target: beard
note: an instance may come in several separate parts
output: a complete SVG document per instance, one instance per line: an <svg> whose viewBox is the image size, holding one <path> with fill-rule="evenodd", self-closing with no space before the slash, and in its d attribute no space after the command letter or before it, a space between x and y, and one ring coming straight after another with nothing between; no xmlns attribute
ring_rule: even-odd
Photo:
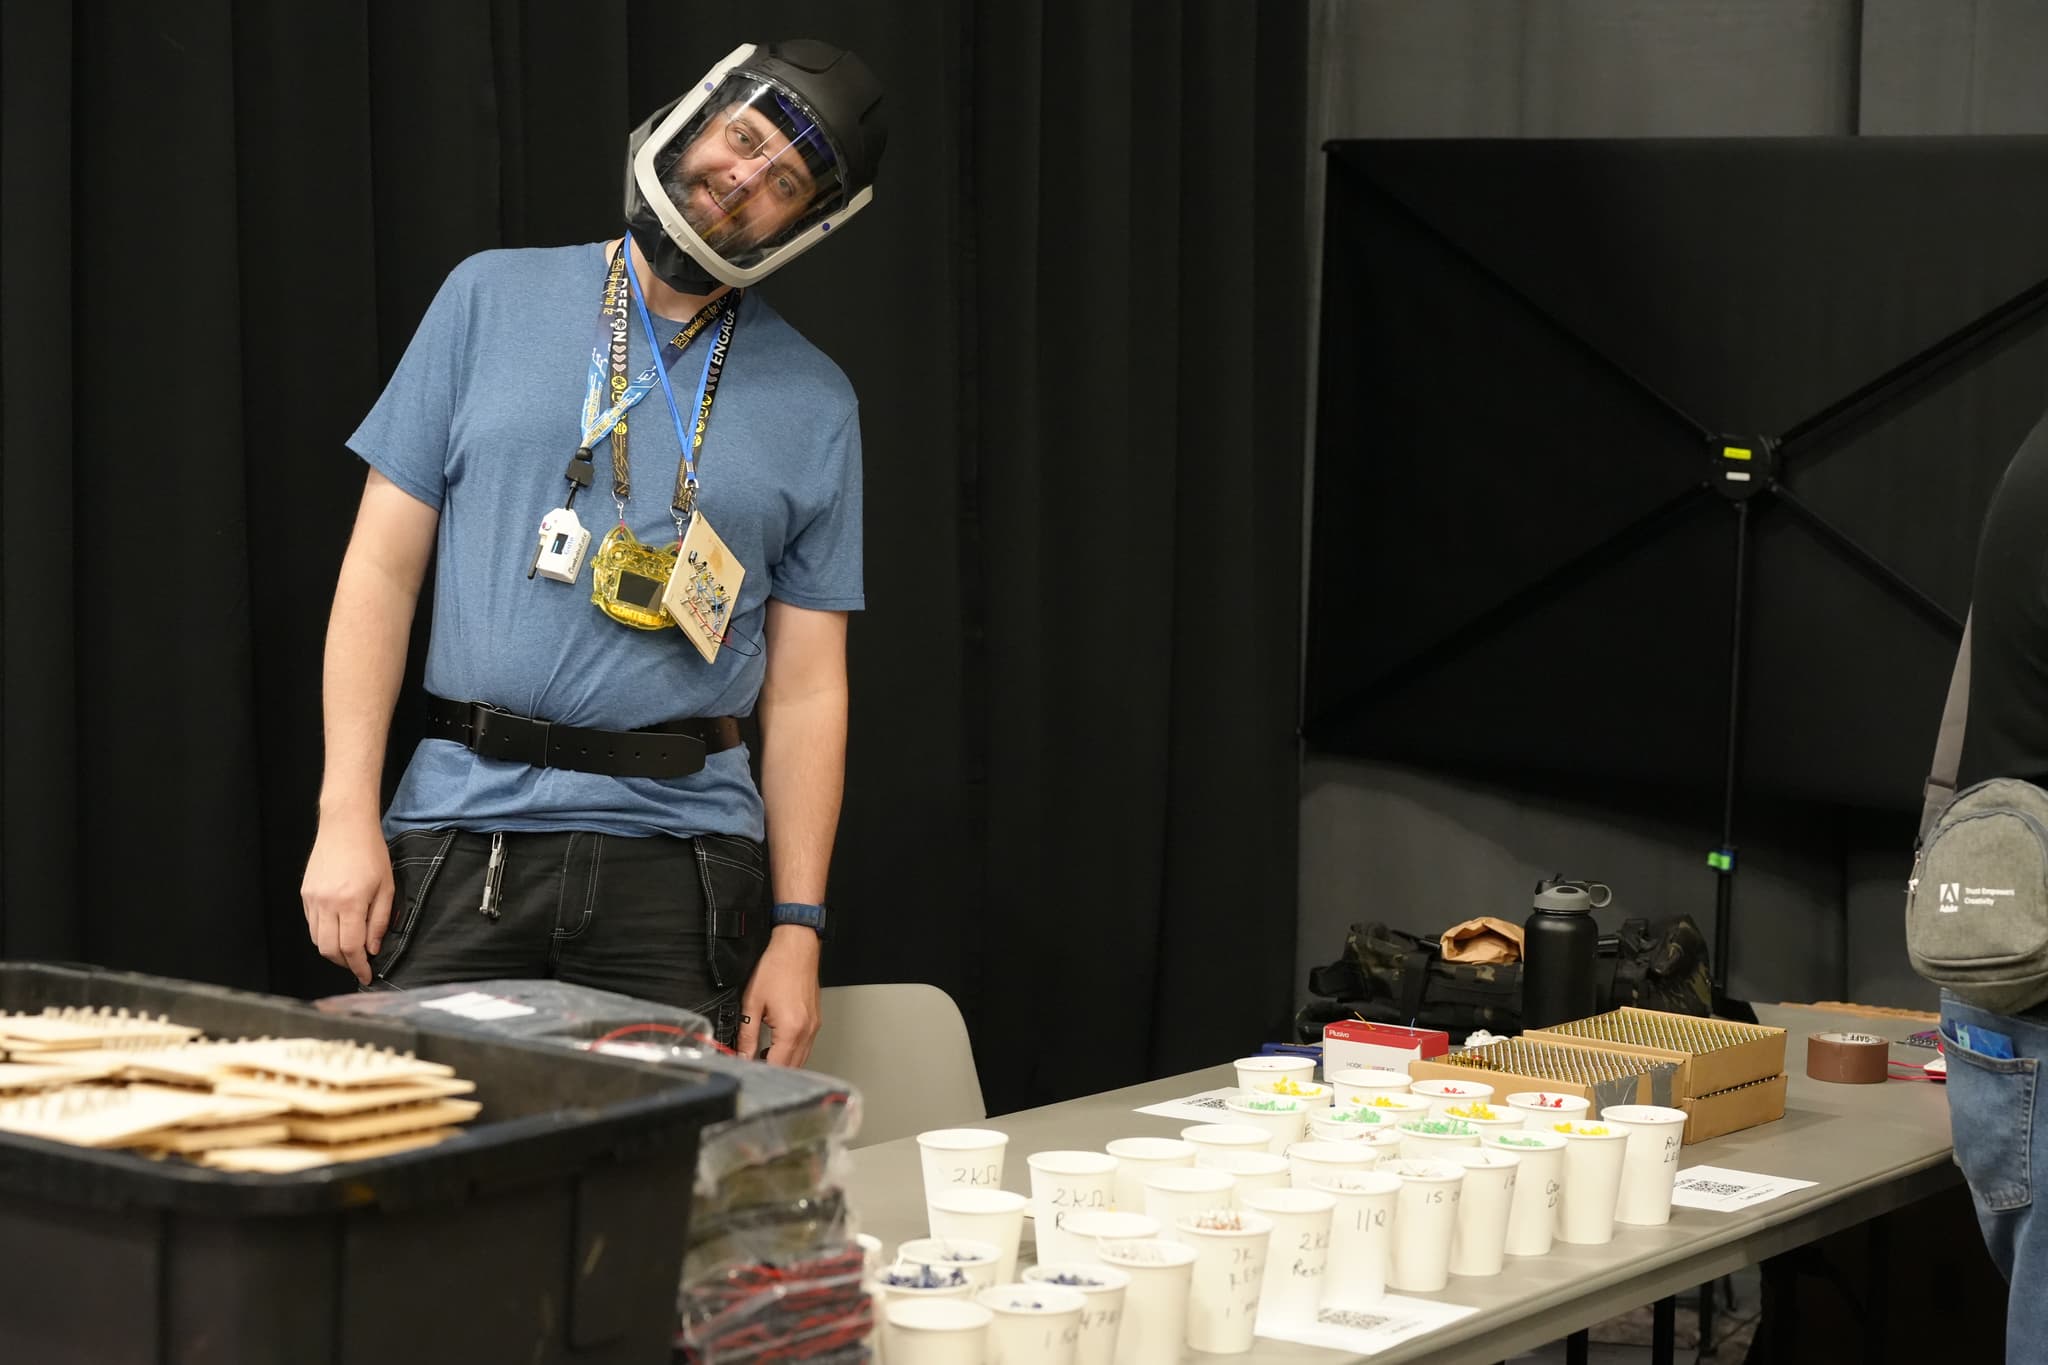
<svg viewBox="0 0 2048 1365"><path fill-rule="evenodd" d="M691 228L710 246L723 254L728 249L736 249L747 244L741 223L718 207L707 183L700 179L680 182L675 192L678 198L682 215Z"/></svg>
<svg viewBox="0 0 2048 1365"><path fill-rule="evenodd" d="M721 206L719 194L711 183L710 168L686 152L667 178L672 200L677 203L686 222L709 246L723 254L753 245L754 235L736 213L745 209L745 195L729 212Z"/></svg>

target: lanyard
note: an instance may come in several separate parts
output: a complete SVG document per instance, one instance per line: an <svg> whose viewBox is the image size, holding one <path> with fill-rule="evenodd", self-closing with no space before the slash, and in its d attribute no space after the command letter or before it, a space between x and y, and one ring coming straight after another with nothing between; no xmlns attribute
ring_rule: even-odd
<svg viewBox="0 0 2048 1365"><path fill-rule="evenodd" d="M626 378L627 292L624 286L627 267L623 250L612 262L605 287L603 324L608 335L592 348L583 417L582 447L588 449L610 432L618 452L624 450L625 413L651 391L664 367L673 365L687 346L719 310L719 303L708 304L664 347L657 346L648 366L629 384ZM611 364L611 405L600 412L599 404L606 389L604 359L609 348Z"/></svg>
<svg viewBox="0 0 2048 1365"><path fill-rule="evenodd" d="M694 508L698 487L696 460L702 444L737 320L740 296L735 292L706 305L679 338L685 345L715 310L722 310L718 334L704 362L694 406L696 416L694 430L687 433L665 366L657 368L658 379L674 420L681 452L672 501L672 512L680 539ZM625 265L651 350L655 343L655 332L631 259ZM615 466L615 493L620 470Z"/></svg>
<svg viewBox="0 0 2048 1365"><path fill-rule="evenodd" d="M565 474L570 484L568 505L575 506L575 493L591 485L590 450L608 434L612 440L612 499L618 503L618 520L625 520L625 505L633 493L633 472L627 460L627 413L659 384L668 392L668 371L682 356L682 352L719 313L726 313L718 346L723 367L723 351L731 339L734 309L722 298L706 304L663 346L654 343L652 321L647 321L647 342L652 357L630 384L627 375L627 277L634 267L622 243L605 275L599 340L590 350L590 376L584 388L584 435ZM604 357L610 351L610 406L597 407L606 391ZM693 459L689 493L697 491ZM679 496L684 484L681 470L675 475ZM670 410L677 404L670 396Z"/></svg>

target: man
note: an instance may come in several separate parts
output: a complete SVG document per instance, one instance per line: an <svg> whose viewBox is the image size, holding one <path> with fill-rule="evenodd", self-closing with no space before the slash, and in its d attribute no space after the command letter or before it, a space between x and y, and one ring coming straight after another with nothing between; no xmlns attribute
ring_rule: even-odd
<svg viewBox="0 0 2048 1365"><path fill-rule="evenodd" d="M801 1065L815 1036L826 877L840 804L846 727L845 614L862 606L860 452L855 399L842 374L754 294L743 290L821 240L865 205L884 141L879 88L858 58L819 42L740 48L629 138L625 238L600 245L480 253L451 272L377 405L348 443L371 467L333 605L323 677L327 751L317 836L301 891L311 938L366 986L406 987L496 977L556 977L700 1011L747 1056L769 1028L772 1063ZM379 774L419 585L437 552L434 621L425 672L430 728L379 823ZM734 718L757 713L762 747L758 790Z"/></svg>
<svg viewBox="0 0 2048 1365"><path fill-rule="evenodd" d="M1940 1013L1955 1156L1970 1188L1988 1250L2011 1287L2006 1333L2008 1361L2040 1360L2048 1338L2048 1302L2037 1290L2048 1281L2048 1222L2036 1222L2030 1172L2039 1167L2048 1178L2048 1123L2037 1110L2038 1070L2048 1054L2048 1006L2015 1017L1980 1009L1944 990ZM1993 778L2016 778L2048 788L2048 419L2036 426L2016 454L1993 497L1980 539L1973 589L1967 721L1957 782L1959 790Z"/></svg>

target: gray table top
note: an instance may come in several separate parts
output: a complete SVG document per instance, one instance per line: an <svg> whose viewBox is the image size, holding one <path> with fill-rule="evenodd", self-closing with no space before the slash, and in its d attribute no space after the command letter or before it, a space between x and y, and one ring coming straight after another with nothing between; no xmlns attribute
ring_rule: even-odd
<svg viewBox="0 0 2048 1365"><path fill-rule="evenodd" d="M1500 1276L1452 1279L1446 1291L1425 1297L1481 1309L1467 1319L1369 1358L1384 1365L1413 1360L1486 1365L1915 1201L1960 1181L1953 1164L1944 1086L1898 1079L1879 1086L1814 1082L1805 1075L1805 1037L1833 1029L1874 1032L1896 1039L1927 1025L1759 1005L1763 1021L1787 1029L1788 1111L1783 1119L1686 1148L1680 1166L1710 1165L1817 1182L1811 1187L1734 1214L1675 1209L1670 1224L1659 1228L1619 1227L1611 1244L1599 1247L1559 1245L1545 1258L1511 1258ZM1097 1149L1122 1136L1173 1136L1186 1122L1133 1112L1134 1108L1233 1083L1233 1072L1226 1065L992 1119L978 1124L1010 1134L1004 1185L1028 1194L1027 1155L1043 1149ZM846 1184L861 1225L889 1248L927 1232L919 1154L914 1138L855 1150ZM1260 1339L1242 1360L1325 1364L1347 1358L1338 1352ZM1925 1050L1894 1046L1893 1057L1919 1064L1933 1055Z"/></svg>

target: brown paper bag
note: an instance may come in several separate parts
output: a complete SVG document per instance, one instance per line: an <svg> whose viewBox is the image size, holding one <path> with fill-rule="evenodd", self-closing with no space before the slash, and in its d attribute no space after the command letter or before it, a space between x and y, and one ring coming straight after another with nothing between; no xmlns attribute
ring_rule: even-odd
<svg viewBox="0 0 2048 1365"><path fill-rule="evenodd" d="M1441 937L1443 957L1448 962L1483 964L1516 963L1523 958L1524 936L1521 926L1490 916L1468 920L1444 932Z"/></svg>

